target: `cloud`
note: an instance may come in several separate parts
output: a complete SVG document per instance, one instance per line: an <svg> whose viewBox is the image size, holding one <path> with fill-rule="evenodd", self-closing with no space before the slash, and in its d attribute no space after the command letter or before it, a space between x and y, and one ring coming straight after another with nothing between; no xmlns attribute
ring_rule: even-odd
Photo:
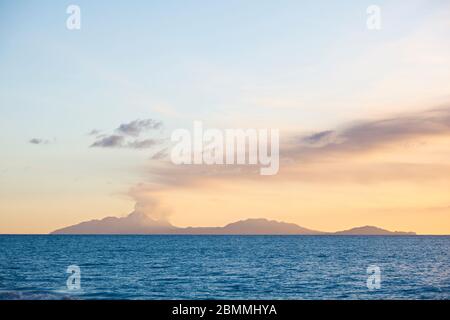
<svg viewBox="0 0 450 320"><path fill-rule="evenodd" d="M128 123L121 124L115 131L121 134L137 137L144 131L161 129L162 127L162 122L151 119L147 119L141 120L137 119Z"/></svg>
<svg viewBox="0 0 450 320"><path fill-rule="evenodd" d="M280 173L274 176L262 178L258 173L258 167L247 165L238 166L208 165L174 165L169 161L164 161L156 165L152 163L146 170L152 182L165 187L176 187L201 185L213 180L222 182L240 180L266 181L273 180L312 182L316 183L338 181L361 183L372 183L405 180L421 182L435 180L443 181L447 179L443 172L450 172L450 166L442 161L431 158L430 150L425 145L417 144L418 148L407 148L405 142L431 137L450 137L450 108L440 108L420 112L398 115L383 119L360 121L312 134L298 134L282 141L280 152ZM383 150L383 157L375 159L360 159L359 154L378 150ZM153 155L151 159L161 159L167 157L167 150ZM412 160L404 159L408 151L413 154ZM426 156L427 162L421 158L414 158L414 155ZM393 148L384 149L387 144Z"/></svg>
<svg viewBox="0 0 450 320"><path fill-rule="evenodd" d="M337 131L329 130L328 130L316 133L301 138L302 142L303 142L310 145L310 146L314 146L318 147L326 145L330 143L335 142L337 141L336 132Z"/></svg>
<svg viewBox="0 0 450 320"><path fill-rule="evenodd" d="M142 149L151 148L156 145L158 145L161 141L154 139L147 139L139 140L137 139L127 142L123 136L115 135L103 137L93 143L90 147L113 148L121 148L138 149Z"/></svg>
<svg viewBox="0 0 450 320"><path fill-rule="evenodd" d="M88 135L95 136L99 135L101 132L100 130L94 129L92 130L88 133Z"/></svg>
<svg viewBox="0 0 450 320"><path fill-rule="evenodd" d="M308 135L297 136L288 143L280 153L285 155L294 159L304 159L312 157L325 156L329 154L336 154L362 152L375 149L383 146L387 144L393 144L410 139L425 137L436 135L446 135L450 134L450 107L445 107L415 113L400 115L384 119L364 121L357 122L337 129L324 131Z"/></svg>
<svg viewBox="0 0 450 320"><path fill-rule="evenodd" d="M163 125L162 122L151 119L138 120L140 119L122 124L113 131L116 133L109 135L99 135L99 131L94 129L90 133L90 135L96 135L97 140L92 143L90 147L111 148L145 149L151 148L164 142L164 139L150 138L139 138L146 131L161 129Z"/></svg>
<svg viewBox="0 0 450 320"><path fill-rule="evenodd" d="M91 147L114 148L115 147L123 147L124 140L125 140L123 136L115 135L110 135L112 136L107 136L99 139L92 144Z"/></svg>
<svg viewBox="0 0 450 320"><path fill-rule="evenodd" d="M44 144L48 144L49 142L49 140L42 139L38 138L33 138L28 141L28 142L32 144L39 145Z"/></svg>
<svg viewBox="0 0 450 320"><path fill-rule="evenodd" d="M168 148L165 148L157 152L151 156L151 160L160 160L166 158L168 155Z"/></svg>
<svg viewBox="0 0 450 320"><path fill-rule="evenodd" d="M126 146L129 148L139 149L150 148L160 143L159 142L159 141L155 139L146 139L142 140L136 140L129 142L128 142Z"/></svg>
<svg viewBox="0 0 450 320"><path fill-rule="evenodd" d="M148 217L155 220L162 221L167 221L171 214L171 210L166 207L162 206L155 193L155 192L159 191L159 188L151 185L139 184L129 190L129 196L133 198L135 202L134 212L141 215Z"/></svg>

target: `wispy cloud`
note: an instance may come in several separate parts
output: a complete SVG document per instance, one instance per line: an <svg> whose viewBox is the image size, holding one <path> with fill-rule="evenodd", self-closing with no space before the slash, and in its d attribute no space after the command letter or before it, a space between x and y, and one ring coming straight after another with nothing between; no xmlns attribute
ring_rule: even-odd
<svg viewBox="0 0 450 320"><path fill-rule="evenodd" d="M124 123L120 125L114 130L115 134L105 135L100 135L100 131L94 129L90 133L90 135L96 135L96 140L91 145L91 147L108 148L118 148L141 149L146 149L151 148L163 142L163 139L153 137L148 139L147 137L141 138L139 137L145 132L158 130L162 129L162 122L151 119L147 119L141 120L137 119L128 123Z"/></svg>
<svg viewBox="0 0 450 320"><path fill-rule="evenodd" d="M153 160L160 160L166 158L168 155L168 148L164 148L152 155L150 159Z"/></svg>
<svg viewBox="0 0 450 320"><path fill-rule="evenodd" d="M151 119L147 119L141 120L137 119L139 120L135 120L128 123L121 124L115 131L121 134L137 137L144 131L161 129L162 127L162 122Z"/></svg>
<svg viewBox="0 0 450 320"><path fill-rule="evenodd" d="M142 140L136 140L128 142L125 146L129 148L140 149L150 148L160 143L160 141L156 139L146 139Z"/></svg>
<svg viewBox="0 0 450 320"><path fill-rule="evenodd" d="M32 144L39 145L44 144L48 144L49 142L49 140L37 138L33 138L28 141L28 142Z"/></svg>
<svg viewBox="0 0 450 320"><path fill-rule="evenodd" d="M362 152L375 149L387 144L393 144L411 139L436 135L446 135L450 134L450 107L444 107L415 113L394 116L390 118L357 122L340 128L320 132L309 135L303 135L294 137L290 143L284 145L284 149L281 153L287 157L305 159L305 157L322 156L330 154Z"/></svg>
<svg viewBox="0 0 450 320"><path fill-rule="evenodd" d="M109 135L111 136L102 137L94 142L91 146L92 147L112 148L117 147L123 147L124 141L125 140L123 136L115 135Z"/></svg>
<svg viewBox="0 0 450 320"><path fill-rule="evenodd" d="M448 178L442 172L450 172L450 167L445 163L432 161L428 155L428 162L423 162L419 159L408 161L403 158L382 158L375 160L355 161L359 156L369 151L383 151L385 146L389 144L392 148L386 155L390 152L394 155L403 155L409 151L404 148L406 142L435 137L450 137L450 108L440 108L409 114L402 114L383 119L360 121L332 129L311 134L294 135L289 139L282 140L280 152L281 162L279 174L263 180L315 182L343 181L361 183L375 183L379 181L389 181L404 180L415 181L440 180ZM252 166L233 166L213 165L177 166L167 161L156 166L152 164L147 170L151 181L166 187L174 187L186 185L195 186L211 180L222 181L239 179L244 180L259 180L263 179L257 174L258 169ZM153 155L150 159L164 159L167 155L167 150L161 150Z"/></svg>
<svg viewBox="0 0 450 320"><path fill-rule="evenodd" d="M101 132L100 130L94 129L92 130L88 133L88 135L93 136L98 136Z"/></svg>

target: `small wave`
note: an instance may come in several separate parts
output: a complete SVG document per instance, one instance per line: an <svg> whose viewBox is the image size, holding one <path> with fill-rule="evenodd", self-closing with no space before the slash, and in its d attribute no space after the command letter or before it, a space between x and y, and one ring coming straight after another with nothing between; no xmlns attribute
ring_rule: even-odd
<svg viewBox="0 0 450 320"><path fill-rule="evenodd" d="M0 293L0 300L74 300L73 296L51 292L38 292L18 291L4 291Z"/></svg>

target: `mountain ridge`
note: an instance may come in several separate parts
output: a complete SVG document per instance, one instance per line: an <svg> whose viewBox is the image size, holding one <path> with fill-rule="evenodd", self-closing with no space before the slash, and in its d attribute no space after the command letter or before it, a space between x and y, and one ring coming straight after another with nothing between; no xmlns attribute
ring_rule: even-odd
<svg viewBox="0 0 450 320"><path fill-rule="evenodd" d="M152 219L144 214L133 212L127 216L119 218L115 217L106 217L100 220L94 220L86 221L73 225L55 230L49 234L155 234L199 235L337 235L335 236L345 235L417 235L413 232L391 231L373 226L367 226L357 227L346 230L334 232L323 232L302 227L294 223L290 223L262 218L256 218L236 221L228 224L222 227L177 227L166 221L156 220Z"/></svg>

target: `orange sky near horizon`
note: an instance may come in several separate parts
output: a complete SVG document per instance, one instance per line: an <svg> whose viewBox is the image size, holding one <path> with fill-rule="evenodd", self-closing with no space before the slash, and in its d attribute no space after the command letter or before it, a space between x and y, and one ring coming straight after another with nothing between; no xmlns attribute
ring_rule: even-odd
<svg viewBox="0 0 450 320"><path fill-rule="evenodd" d="M409 143L389 144L367 152L329 156L311 162L281 166L279 174L274 176L245 175L239 176L217 176L195 177L195 181L174 185L168 185L156 190L142 188L139 199L153 199L147 214L155 218L166 218L176 226L222 226L235 221L250 218L264 218L294 223L310 229L331 232L366 225L373 225L393 231L413 231L419 234L450 234L450 162L450 137L441 136L419 138L420 143ZM28 196L27 201L17 202L11 207L2 202L1 210L8 213L1 216L0 233L47 233L55 229L87 220L103 218L107 216L124 216L133 211L134 203L130 196L119 192L113 194L87 193L81 197L68 192L56 198L50 192L45 195ZM27 215L27 224L21 217L20 212L34 211L33 216ZM157 206L152 205L155 199Z"/></svg>

